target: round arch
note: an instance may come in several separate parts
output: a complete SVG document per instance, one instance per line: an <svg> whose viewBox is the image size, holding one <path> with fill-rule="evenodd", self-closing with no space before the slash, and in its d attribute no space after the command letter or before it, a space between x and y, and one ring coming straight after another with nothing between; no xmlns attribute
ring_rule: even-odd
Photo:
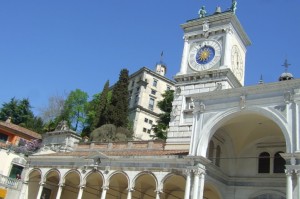
<svg viewBox="0 0 300 199"><path fill-rule="evenodd" d="M63 187L61 195L61 198L76 199L78 195L79 191L79 186L81 185L82 181L82 177L79 171L77 170L74 169L70 170L64 175L62 179Z"/></svg>
<svg viewBox="0 0 300 199"><path fill-rule="evenodd" d="M132 185L133 191L134 189L132 196L134 198L138 198L147 199L156 198L156 191L160 191L158 188L158 182L157 178L154 173L153 173L149 171L144 171L139 173L133 178Z"/></svg>
<svg viewBox="0 0 300 199"><path fill-rule="evenodd" d="M238 117L242 115L255 114L260 115L272 121L280 128L283 135L285 139L287 152L290 152L292 147L290 138L287 127L286 126L286 122L282 116L275 113L269 110L264 108L254 107L248 107L247 110L242 111L238 108L234 108L216 115L208 120L207 124L203 127L203 131L202 135L206 135L208 136L203 136L201 140L200 139L198 143L194 143L196 144L196 154L194 155L200 155L204 157L205 157L208 145L209 142L211 138L218 129L227 122L234 118Z"/></svg>
<svg viewBox="0 0 300 199"><path fill-rule="evenodd" d="M144 175L148 175L152 176L155 182L156 186L157 189L159 185L159 184L157 179L154 173L153 173L149 171L144 171L139 173L133 178L132 183L132 187L135 187L135 183L138 178Z"/></svg>
<svg viewBox="0 0 300 199"><path fill-rule="evenodd" d="M204 186L204 198L209 199L223 199L222 196L222 195L216 186L211 183L207 182L206 182Z"/></svg>
<svg viewBox="0 0 300 199"><path fill-rule="evenodd" d="M28 191L27 198L36 198L39 190L40 184L40 183L42 180L42 171L39 169L34 168L28 172L27 178L28 186Z"/></svg>
<svg viewBox="0 0 300 199"><path fill-rule="evenodd" d="M104 184L104 178L103 174L99 171L91 171L84 176L82 184L86 185L85 186L82 197L84 199L97 199L101 198L102 190L102 188Z"/></svg>
<svg viewBox="0 0 300 199"><path fill-rule="evenodd" d="M277 190L263 190L256 192L252 194L249 198L250 199L260 199L260 197L267 196L269 196L270 199L285 199L286 197L284 193Z"/></svg>
<svg viewBox="0 0 300 199"><path fill-rule="evenodd" d="M95 175L95 174L100 176L101 180L104 182L105 181L104 178L103 174L99 171L94 172L96 171L91 171L89 172L83 177L82 184L86 184L87 180L91 175Z"/></svg>
<svg viewBox="0 0 300 199"><path fill-rule="evenodd" d="M160 189L162 190L163 198L167 199L170 198L184 198L185 187L186 181L186 176L185 176L181 174L169 173L163 178L159 186Z"/></svg>
<svg viewBox="0 0 300 199"><path fill-rule="evenodd" d="M73 170L70 170L64 174L63 178L62 179L62 183L65 183L66 177L72 173L76 173L79 177L81 183L82 181L82 177L79 171L75 169L71 169Z"/></svg>
<svg viewBox="0 0 300 199"><path fill-rule="evenodd" d="M109 175L105 183L105 187L107 187L109 188L106 194L106 197L109 198L116 198L125 199L127 198L129 183L129 177L126 172L120 171L115 171Z"/></svg>

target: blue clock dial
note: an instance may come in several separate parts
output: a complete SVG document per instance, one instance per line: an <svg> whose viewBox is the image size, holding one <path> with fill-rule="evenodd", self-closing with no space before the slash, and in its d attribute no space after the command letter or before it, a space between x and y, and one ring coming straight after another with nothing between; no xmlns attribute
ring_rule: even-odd
<svg viewBox="0 0 300 199"><path fill-rule="evenodd" d="M193 70L198 71L207 70L213 67L216 67L218 62L220 61L221 55L221 44L217 41L213 39L208 39L210 40L201 40L197 42L192 43L191 46L188 59L189 65Z"/></svg>
<svg viewBox="0 0 300 199"><path fill-rule="evenodd" d="M213 47L209 46L204 46L202 47L197 51L196 56L196 62L199 64L206 64L212 61L215 55L215 51Z"/></svg>

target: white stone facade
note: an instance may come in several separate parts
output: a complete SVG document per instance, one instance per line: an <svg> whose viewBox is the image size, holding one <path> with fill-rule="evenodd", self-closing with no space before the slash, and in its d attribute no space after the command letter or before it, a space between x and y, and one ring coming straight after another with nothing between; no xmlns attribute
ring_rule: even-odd
<svg viewBox="0 0 300 199"><path fill-rule="evenodd" d="M154 139L150 136L153 135L152 125L155 124L161 111L157 106L157 102L161 101L163 99L162 94L167 90L174 90L174 82L163 76L166 71L166 67L158 64L155 72L145 67L130 75L129 82L129 88L128 88L130 96L129 108L130 112L129 114L129 118L133 125L134 135L135 139L140 140L149 140Z"/></svg>

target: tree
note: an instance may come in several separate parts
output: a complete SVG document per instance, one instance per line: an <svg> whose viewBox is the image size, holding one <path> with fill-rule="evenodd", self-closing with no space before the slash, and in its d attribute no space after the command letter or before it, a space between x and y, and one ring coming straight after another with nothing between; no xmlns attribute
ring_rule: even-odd
<svg viewBox="0 0 300 199"><path fill-rule="evenodd" d="M49 97L48 102L48 106L41 109L40 110L40 115L44 122L48 122L53 121L62 114L63 108L64 108L64 104L66 99L66 95L56 95Z"/></svg>
<svg viewBox="0 0 300 199"><path fill-rule="evenodd" d="M107 124L108 120L108 111L110 102L109 87L109 82L108 80L105 84L102 92L99 99L99 103L96 110L96 117L94 123L96 128L97 128L105 124Z"/></svg>
<svg viewBox="0 0 300 199"><path fill-rule="evenodd" d="M71 91L66 100L64 106L62 113L59 117L60 121L65 120L69 123L76 132L80 127L81 129L85 127L86 122L87 102L88 98L88 94L86 92L79 90L81 89L76 89L75 91Z"/></svg>
<svg viewBox="0 0 300 199"><path fill-rule="evenodd" d="M160 114L156 125L153 125L153 129L155 134L153 137L159 139L166 140L167 138L167 131L169 127L169 123L171 119L172 103L174 99L174 92L173 90L169 90L162 94L163 98L163 100L159 101L157 104L158 107L163 113Z"/></svg>
<svg viewBox="0 0 300 199"><path fill-rule="evenodd" d="M128 89L129 80L128 71L127 69L122 69L120 73L119 79L118 81L113 88L112 92L111 103L109 108L108 117L109 115L108 122L108 123L113 124L117 127L128 127L128 100L129 96Z"/></svg>
<svg viewBox="0 0 300 199"><path fill-rule="evenodd" d="M0 110L0 120L4 121L8 119L9 117L11 118L11 122L39 133L42 133L43 126L43 122L40 117L35 117L31 109L32 108L30 104L29 99L25 99L20 100L13 98L7 103L3 103L2 107Z"/></svg>
<svg viewBox="0 0 300 199"><path fill-rule="evenodd" d="M63 112L64 108L64 104L66 99L67 94L62 94L64 95L56 95L49 97L48 102L48 106L40 109L40 115L42 119L45 124L44 125L43 131L45 132L49 132L54 131L56 127L61 120L61 116Z"/></svg>

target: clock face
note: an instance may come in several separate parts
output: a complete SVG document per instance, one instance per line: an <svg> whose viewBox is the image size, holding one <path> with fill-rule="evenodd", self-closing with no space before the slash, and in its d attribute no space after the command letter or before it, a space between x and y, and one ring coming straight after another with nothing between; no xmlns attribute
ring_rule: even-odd
<svg viewBox="0 0 300 199"><path fill-rule="evenodd" d="M188 57L190 67L194 70L198 71L210 69L212 67L220 60L221 56L221 46L218 41L212 40L206 40L192 44L191 50L189 54L189 59Z"/></svg>
<svg viewBox="0 0 300 199"><path fill-rule="evenodd" d="M239 49L236 45L232 47L231 58L232 70L235 75L239 81L242 81L244 73L244 65L243 60Z"/></svg>

